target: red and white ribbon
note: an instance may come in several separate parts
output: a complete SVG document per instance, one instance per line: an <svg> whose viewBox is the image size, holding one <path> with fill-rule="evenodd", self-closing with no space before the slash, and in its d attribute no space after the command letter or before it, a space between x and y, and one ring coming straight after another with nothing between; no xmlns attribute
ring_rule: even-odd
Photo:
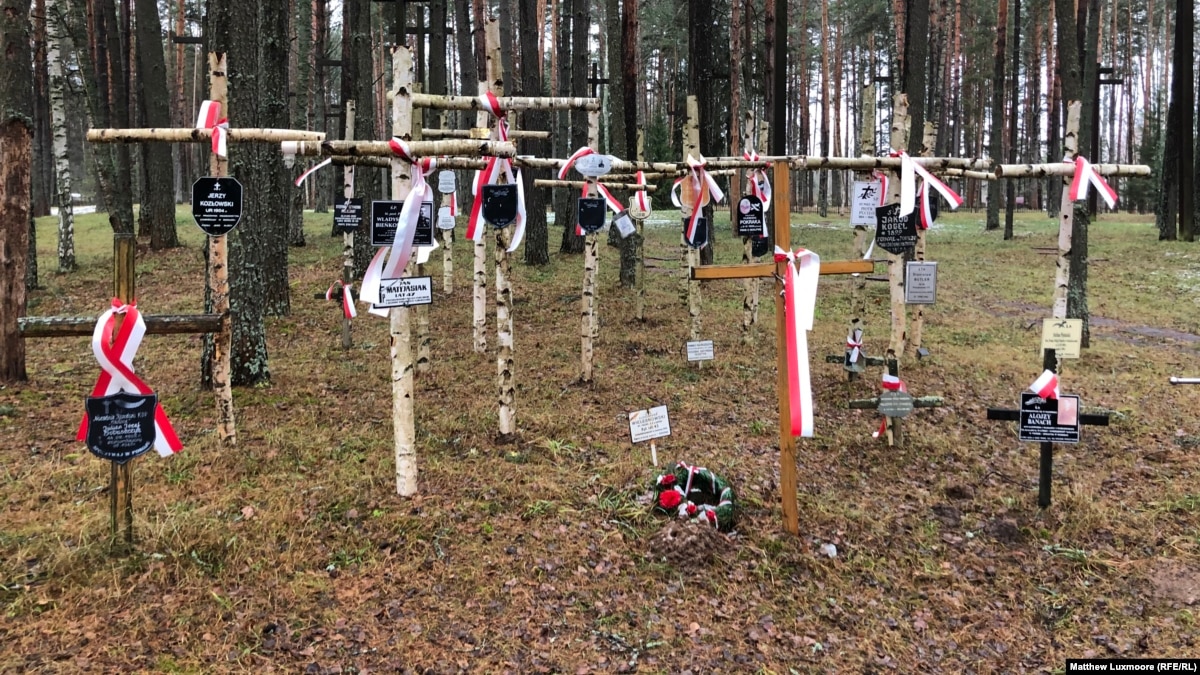
<svg viewBox="0 0 1200 675"><path fill-rule="evenodd" d="M695 202L691 205L692 211L685 230L685 237L690 244L694 244L697 231L697 225L703 210L703 206L707 203L710 196L715 203L720 203L724 198L724 194L714 177L706 171L707 161L701 156L698 161L689 154L687 158L690 174L676 181L672 190L672 199L674 204L682 210L683 206L674 192L683 181L690 178L695 196Z"/></svg>
<svg viewBox="0 0 1200 675"><path fill-rule="evenodd" d="M316 164L304 172L296 179L294 183L296 187L300 187L308 178L311 175L332 163L332 158L328 158Z"/></svg>
<svg viewBox="0 0 1200 675"><path fill-rule="evenodd" d="M425 178L436 169L437 159L426 157L411 165L411 188L403 203L395 236L392 246L383 248L374 256L365 273L360 291L361 299L376 305L380 300L379 294L382 280L401 278L413 254L413 242L423 203L432 200L433 188ZM406 161L411 157L404 142L392 138L392 151Z"/></svg>
<svg viewBox="0 0 1200 675"><path fill-rule="evenodd" d="M927 170L905 152L898 152L901 162L900 217L910 215L915 210L916 200L916 179L918 175L923 179L926 186L932 185L949 203L953 211L963 204L962 197Z"/></svg>
<svg viewBox="0 0 1200 675"><path fill-rule="evenodd" d="M890 375L885 373L882 377L881 388L886 391L892 391L907 392L906 384L897 376ZM888 418L884 417L878 429L872 435L873 438L878 438L886 432Z"/></svg>
<svg viewBox="0 0 1200 675"><path fill-rule="evenodd" d="M561 166L557 175L558 180L565 180L571 167L580 159L586 156L596 154L596 151L589 147L585 146L580 148L570 155Z"/></svg>
<svg viewBox="0 0 1200 675"><path fill-rule="evenodd" d="M644 213L648 214L652 211L651 204L651 199L648 192L644 189L635 191L631 200L631 207L635 206ZM644 171L638 171L636 174L636 184L645 187L647 184Z"/></svg>
<svg viewBox="0 0 1200 675"><path fill-rule="evenodd" d="M526 222L526 209L524 189L519 170L514 170L511 159L490 157L484 169L476 172L472 187L474 199L468 221L466 237L473 241L481 241L485 227L482 214L483 198L482 186L497 183L502 175L507 183L517 185L517 216L513 223L514 229L512 239L507 251L512 252L516 250L523 240ZM504 142L510 140L506 112L502 108L498 98L491 91L479 97L481 108L496 117L496 127L492 130L491 139Z"/></svg>
<svg viewBox="0 0 1200 675"><path fill-rule="evenodd" d="M336 301L335 293L335 289L341 288L341 301L345 319L352 319L356 317L357 313L352 293L352 289L350 285L344 284L341 280L337 280L328 288L324 298L328 301Z"/></svg>
<svg viewBox="0 0 1200 675"><path fill-rule="evenodd" d="M1059 398L1059 379L1056 373L1047 369L1030 385L1029 389L1040 397L1049 400Z"/></svg>
<svg viewBox="0 0 1200 675"><path fill-rule="evenodd" d="M764 214L769 209L773 194L772 187L765 167L749 169L748 176L750 188L750 193L762 201ZM760 156L753 148L747 148L743 154L743 158L748 161L760 161Z"/></svg>
<svg viewBox="0 0 1200 675"><path fill-rule="evenodd" d="M813 402L807 343L807 331L812 330L820 268L820 257L814 252L802 249L792 252L775 247L775 262L787 262L787 272L784 278L784 288L787 358L787 381L788 385L791 432L793 436L811 437L813 433Z"/></svg>
<svg viewBox="0 0 1200 675"><path fill-rule="evenodd" d="M135 392L144 395L150 395L154 392L134 372L133 359L146 332L146 325L135 304L124 304L114 298L111 307L99 317L92 338L92 349L102 371L92 391L92 397L108 396L123 391ZM154 446L160 456L169 456L180 451L183 447L159 402L155 411L155 423L156 435ZM77 440L86 441L89 422L85 414L77 434ZM113 338L113 332L117 315L124 315L125 319Z"/></svg>
<svg viewBox="0 0 1200 675"><path fill-rule="evenodd" d="M879 206L885 206L888 192L889 179L887 173L877 170L873 170L872 174L880 183L880 188Z"/></svg>
<svg viewBox="0 0 1200 675"><path fill-rule="evenodd" d="M1069 194L1071 201L1078 201L1087 200L1090 186L1095 186L1101 197L1110 209L1115 209L1118 197L1116 191L1095 170L1092 164L1082 156L1077 156L1074 161L1075 165L1075 171Z"/></svg>
<svg viewBox="0 0 1200 675"><path fill-rule="evenodd" d="M860 356L863 345L862 336L864 331L860 328L853 328L848 334L846 341L846 348L848 352L848 361L852 364L857 362Z"/></svg>
<svg viewBox="0 0 1200 675"><path fill-rule="evenodd" d="M210 100L206 100L201 103L196 125L197 129L208 129L212 131L211 142L211 150L221 158L227 158L227 131L229 127L227 118L221 118L221 102Z"/></svg>
<svg viewBox="0 0 1200 675"><path fill-rule="evenodd" d="M918 210L919 216L918 227L925 230L929 229L934 221L931 202L927 185L923 183L918 192L918 199L920 207Z"/></svg>
<svg viewBox="0 0 1200 675"><path fill-rule="evenodd" d="M589 195L589 186L594 185L599 193L605 200L608 208L615 213L620 213L625 207L611 192L608 188L597 180L593 180L588 176L586 181L583 187L581 196L586 199ZM565 180L571 167L582 157L597 154L594 149L584 146L575 151L561 166L558 173L558 180ZM577 221L575 231L577 236L585 235L581 226ZM644 185L644 174L642 180Z"/></svg>

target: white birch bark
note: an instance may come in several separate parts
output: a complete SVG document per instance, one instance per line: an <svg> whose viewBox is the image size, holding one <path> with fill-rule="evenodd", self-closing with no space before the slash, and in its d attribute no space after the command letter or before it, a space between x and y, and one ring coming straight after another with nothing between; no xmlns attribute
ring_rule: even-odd
<svg viewBox="0 0 1200 675"><path fill-rule="evenodd" d="M47 60L49 70L52 143L52 150L55 166L55 201L59 210L58 239L57 252L59 272L71 272L77 269L74 242L74 224L72 198L72 179L67 140L67 132L65 118L65 74L61 59L61 50L64 32L55 7L55 0L46 0Z"/></svg>
<svg viewBox="0 0 1200 675"><path fill-rule="evenodd" d="M391 374L393 394L393 415L397 493L402 496L416 495L418 471L415 445L414 378L411 314L407 307L398 307L390 310L389 332L390 336ZM393 52L394 91L398 94L393 97L393 135L403 139L411 135L412 127L411 87L413 80L413 65L411 53L407 47L397 47ZM408 165L398 159L393 159L391 170L391 195L393 200L403 200L411 188L411 179Z"/></svg>

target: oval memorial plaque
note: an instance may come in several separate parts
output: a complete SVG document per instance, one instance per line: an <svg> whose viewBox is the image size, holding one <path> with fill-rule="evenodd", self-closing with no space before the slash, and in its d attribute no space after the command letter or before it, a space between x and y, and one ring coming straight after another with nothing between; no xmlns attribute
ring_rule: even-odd
<svg viewBox="0 0 1200 675"><path fill-rule="evenodd" d="M574 167L581 175L594 178L605 175L611 172L613 163L613 158L607 155L603 155L597 153L584 156L575 161Z"/></svg>

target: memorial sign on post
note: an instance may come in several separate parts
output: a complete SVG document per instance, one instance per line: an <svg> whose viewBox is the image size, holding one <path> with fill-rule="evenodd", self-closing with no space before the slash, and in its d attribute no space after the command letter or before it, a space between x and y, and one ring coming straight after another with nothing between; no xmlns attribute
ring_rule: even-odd
<svg viewBox="0 0 1200 675"><path fill-rule="evenodd" d="M585 198L581 197L578 201L577 222L585 234L597 233L605 223L607 204L603 198Z"/></svg>
<svg viewBox="0 0 1200 675"><path fill-rule="evenodd" d="M900 255L915 246L918 238L915 212L908 216L900 217L900 204L896 203L876 208L876 245L893 254Z"/></svg>
<svg viewBox="0 0 1200 675"><path fill-rule="evenodd" d="M709 241L709 230L707 218L700 216L695 219L695 231L692 239L687 239L686 234L689 223L689 218L682 218L685 236L685 239L691 248L701 249L708 245Z"/></svg>
<svg viewBox="0 0 1200 675"><path fill-rule="evenodd" d="M624 210L614 216L613 223L622 238L627 238L636 232L636 227L631 219L629 210Z"/></svg>
<svg viewBox="0 0 1200 675"><path fill-rule="evenodd" d="M762 200L752 195L742 196L738 204L736 228L738 236L760 237L766 235L765 224L765 217Z"/></svg>
<svg viewBox="0 0 1200 675"><path fill-rule="evenodd" d="M233 178L203 177L196 180L192 188L192 213L199 227L209 236L221 236L227 234L240 222L243 204L243 189L241 184Z"/></svg>
<svg viewBox="0 0 1200 675"><path fill-rule="evenodd" d="M380 309L432 304L432 286L431 277L426 276L422 277L408 277L397 279L385 279L380 282L380 302L374 304L374 308Z"/></svg>
<svg viewBox="0 0 1200 675"><path fill-rule="evenodd" d="M352 198L340 197L335 199L333 222L338 233L354 233L362 223L363 217L363 200L359 198Z"/></svg>
<svg viewBox="0 0 1200 675"><path fill-rule="evenodd" d="M157 396L153 394L147 395L133 394L122 391L111 395L100 397L88 397L85 406L88 421L86 443L90 451L98 457L122 464L148 451L156 441L155 414L157 403Z"/></svg>
<svg viewBox="0 0 1200 675"><path fill-rule="evenodd" d="M430 199L421 203L418 219L413 238L413 245L417 247L430 247L434 245L433 203Z"/></svg>
<svg viewBox="0 0 1200 675"><path fill-rule="evenodd" d="M449 194L455 192L456 188L456 181L455 172L448 170L444 170L438 173L438 192L445 194Z"/></svg>
<svg viewBox="0 0 1200 675"><path fill-rule="evenodd" d="M451 209L447 206L442 206L438 212L437 225L438 229L445 230L453 230L455 227L455 218L451 214Z"/></svg>
<svg viewBox="0 0 1200 675"><path fill-rule="evenodd" d="M612 157L600 154L589 154L580 158L575 162L574 167L580 174L586 177L594 178L606 175L612 171Z"/></svg>
<svg viewBox="0 0 1200 675"><path fill-rule="evenodd" d="M632 443L650 442L653 466L657 466L656 439L669 436L671 432L667 407L663 405L645 410L639 410L628 413L628 419Z"/></svg>
<svg viewBox="0 0 1200 675"><path fill-rule="evenodd" d="M391 246L394 242L399 226L401 213L403 206L403 201L386 201L378 200L371 203L370 241L372 246L378 247Z"/></svg>
<svg viewBox="0 0 1200 675"><path fill-rule="evenodd" d="M937 274L937 262L921 261L910 261L906 263L905 273L905 304L912 304L931 305L936 303Z"/></svg>
<svg viewBox="0 0 1200 675"><path fill-rule="evenodd" d="M714 359L714 345L712 340L701 340L699 341L688 341L686 344L686 354L688 362L710 361Z"/></svg>
<svg viewBox="0 0 1200 675"><path fill-rule="evenodd" d="M496 228L501 229L511 224L517 218L517 184L492 184L482 186L483 193L482 214L485 220Z"/></svg>
<svg viewBox="0 0 1200 675"><path fill-rule="evenodd" d="M852 206L850 221L851 225L876 225L876 209L879 205L882 187L879 181L853 181Z"/></svg>
<svg viewBox="0 0 1200 675"><path fill-rule="evenodd" d="M1043 320L1043 324L1041 348L1043 351L1053 349L1059 359L1080 359L1083 324L1083 319L1068 319L1048 318Z"/></svg>

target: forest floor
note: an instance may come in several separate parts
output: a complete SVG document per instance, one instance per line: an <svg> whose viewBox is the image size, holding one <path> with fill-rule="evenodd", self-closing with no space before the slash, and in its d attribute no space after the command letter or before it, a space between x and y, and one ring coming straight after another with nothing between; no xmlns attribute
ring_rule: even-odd
<svg viewBox="0 0 1200 675"><path fill-rule="evenodd" d="M674 228L649 229L648 321L632 322L632 294L617 285L617 251L602 245L595 383L578 385L581 257L556 254L545 268L514 264L518 442L497 445L496 360L471 349L470 248L456 245L457 289L442 293L440 253L434 255L433 368L415 382L420 496L395 495L387 321L362 313L354 323L354 348L342 351L338 305L311 299L340 273L340 241L329 237L329 214L308 214L308 247L291 250L292 314L269 320L271 386L235 390L239 446L218 447L213 394L198 388L200 338L149 335L138 354L137 370L158 393L186 447L175 457L142 456L134 464L136 552L118 557L110 552L106 465L72 439L97 369L86 338L29 341L29 383L0 389L0 672L270 672L559 673L1058 672L1069 657L1196 657L1200 643L1200 387L1170 387L1168 375L1200 375L1200 247L1159 241L1148 219L1107 215L1091 229L1093 346L1065 367L1062 390L1115 413L1111 427L1086 427L1082 444L1056 446L1052 507L1037 509L1038 446L1017 442L1015 424L985 421L987 407L1011 407L1040 372L1040 319L1049 314L1054 274L1055 223L1039 214L1020 214L1012 242L982 228L983 213L952 214L931 233L928 258L940 261L938 303L925 311L928 358L905 360L901 373L913 395L944 395L945 407L917 411L905 420L906 445L891 449L870 436L880 419L845 403L878 392L878 368L853 383L823 356L843 353L851 285L847 277L822 277L811 344L817 436L798 442L800 537L783 532L779 488L773 301L766 286L755 342L741 343L741 283L712 281L704 287L704 336L715 341L715 360L698 370L682 354L689 326L674 274L679 235ZM654 469L646 445L631 446L625 413L658 404L669 406L673 435L659 443L659 460L703 464L728 478L737 492L738 520L733 536L672 529L647 509ZM111 237L100 215L79 218L79 272L54 274L54 223L38 221L43 289L31 294L30 315L95 315L109 304ZM199 231L181 208L182 249L138 253L138 301L146 314L201 311L204 283ZM851 235L845 217L794 215L793 240L832 260L849 256ZM887 347L887 284L870 282L866 347L875 356ZM718 227L717 262L738 262L741 248L725 224Z"/></svg>

